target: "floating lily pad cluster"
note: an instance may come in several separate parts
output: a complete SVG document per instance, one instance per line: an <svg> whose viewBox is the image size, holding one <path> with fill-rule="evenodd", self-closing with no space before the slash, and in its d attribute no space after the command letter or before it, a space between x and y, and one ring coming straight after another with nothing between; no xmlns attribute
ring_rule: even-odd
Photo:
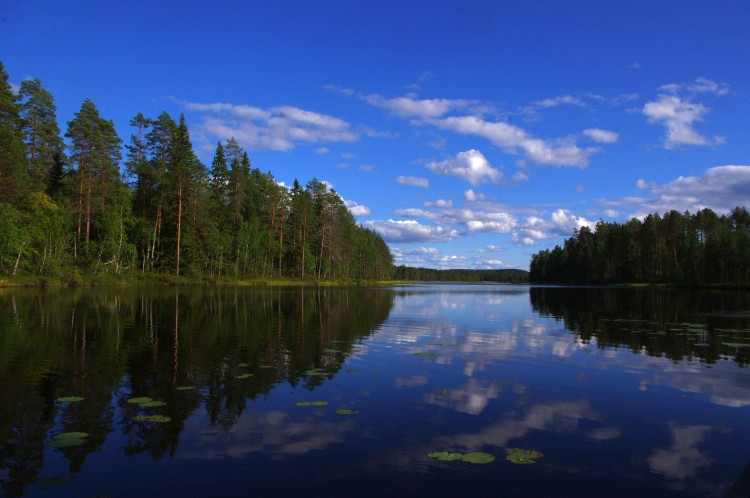
<svg viewBox="0 0 750 498"><path fill-rule="evenodd" d="M192 385L187 385L189 386L181 386L176 388L176 390L181 391L188 391L197 389L197 387Z"/></svg>
<svg viewBox="0 0 750 498"><path fill-rule="evenodd" d="M152 398L143 396L145 397L137 397L128 399L127 403L137 405L142 408L152 408L166 406L166 403L162 401L154 400ZM163 423L171 421L171 417L164 415L140 415L133 418L133 420L137 422L144 422Z"/></svg>
<svg viewBox="0 0 750 498"><path fill-rule="evenodd" d="M64 432L55 436L53 440L49 445L50 447L61 448L83 445L87 440L89 434L85 432Z"/></svg>
<svg viewBox="0 0 750 498"><path fill-rule="evenodd" d="M296 406L302 407L309 406L327 406L329 402L323 401L306 401L304 402L298 402L297 401Z"/></svg>
<svg viewBox="0 0 750 498"><path fill-rule="evenodd" d="M414 356L417 356L428 360L432 360L436 359L439 355L434 353L413 353Z"/></svg>
<svg viewBox="0 0 750 498"><path fill-rule="evenodd" d="M84 399L83 397L75 396L62 396L55 399L59 402L64 403L70 403L83 401Z"/></svg>
<svg viewBox="0 0 750 498"><path fill-rule="evenodd" d="M360 412L355 410L347 409L339 409L335 411L336 414L343 415L350 415L359 414Z"/></svg>
<svg viewBox="0 0 750 498"><path fill-rule="evenodd" d="M543 454L533 449L530 450L518 448L508 448L506 451L506 460L516 464L534 464L538 459L543 457Z"/></svg>
<svg viewBox="0 0 750 498"><path fill-rule="evenodd" d="M428 457L444 461L461 461L474 464L485 464L493 462L495 460L495 456L484 452L472 452L463 454L447 452L443 451L444 452L435 452L428 454Z"/></svg>
<svg viewBox="0 0 750 498"><path fill-rule="evenodd" d="M443 461L461 461L476 464L485 464L493 462L496 456L482 452L459 453L442 451L438 452L429 453L427 457ZM543 454L533 449L510 448L506 450L506 460L516 464L532 464L536 463L538 459L542 458Z"/></svg>
<svg viewBox="0 0 750 498"><path fill-rule="evenodd" d="M141 415L134 417L134 421L139 422L165 423L171 421L171 417L163 415Z"/></svg>

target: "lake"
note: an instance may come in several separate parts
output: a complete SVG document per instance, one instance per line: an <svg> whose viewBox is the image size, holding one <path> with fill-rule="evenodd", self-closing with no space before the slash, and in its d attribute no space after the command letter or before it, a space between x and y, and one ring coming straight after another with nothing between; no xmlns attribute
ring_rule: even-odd
<svg viewBox="0 0 750 498"><path fill-rule="evenodd" d="M0 289L0 484L6 497L322 496L695 497L749 496L750 484L750 292L684 291L659 288L573 288L421 284L386 288L189 288Z"/></svg>

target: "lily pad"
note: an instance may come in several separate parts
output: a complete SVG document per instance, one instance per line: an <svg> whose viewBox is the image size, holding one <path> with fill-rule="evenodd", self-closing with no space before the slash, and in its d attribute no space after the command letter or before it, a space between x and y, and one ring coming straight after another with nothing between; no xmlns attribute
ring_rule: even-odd
<svg viewBox="0 0 750 498"><path fill-rule="evenodd" d="M152 400L148 402L139 404L140 407L148 408L165 406L166 404L165 402Z"/></svg>
<svg viewBox="0 0 750 498"><path fill-rule="evenodd" d="M355 373L359 371L356 369L349 369L345 371L348 373Z"/></svg>
<svg viewBox="0 0 750 498"><path fill-rule="evenodd" d="M65 432L59 434L54 437L55 440L80 439L89 437L89 433L83 432Z"/></svg>
<svg viewBox="0 0 750 498"><path fill-rule="evenodd" d="M63 448L68 447L79 446L85 443L87 438L90 434L83 432L67 432L56 435L53 441L48 445L56 448Z"/></svg>
<svg viewBox="0 0 750 498"><path fill-rule="evenodd" d="M134 421L139 422L144 422L165 423L171 421L171 417L163 415L142 415L140 416L134 417Z"/></svg>
<svg viewBox="0 0 750 498"><path fill-rule="evenodd" d="M443 461L452 461L459 460L463 457L460 453L453 453L442 451L444 452L435 452L428 454L428 457L436 459Z"/></svg>
<svg viewBox="0 0 750 498"><path fill-rule="evenodd" d="M137 397L135 398L130 398L130 399L126 401L131 404L140 404L147 403L153 401L152 398L148 397Z"/></svg>
<svg viewBox="0 0 750 498"><path fill-rule="evenodd" d="M265 369L269 369L274 367L271 365L260 365L259 368Z"/></svg>
<svg viewBox="0 0 750 498"><path fill-rule="evenodd" d="M323 352L332 353L339 353L340 351L340 350L328 348L327 348L323 350Z"/></svg>
<svg viewBox="0 0 750 498"><path fill-rule="evenodd" d="M236 366L239 368L244 368L249 366L249 364L247 363L240 363Z"/></svg>
<svg viewBox="0 0 750 498"><path fill-rule="evenodd" d="M69 403L74 402L78 402L84 400L84 398L83 397L73 396L64 396L62 397L58 397L57 400L58 402Z"/></svg>
<svg viewBox="0 0 750 498"><path fill-rule="evenodd" d="M297 402L296 405L297 406L303 407L308 406L327 406L329 402L323 401L306 401L304 402Z"/></svg>
<svg viewBox="0 0 750 498"><path fill-rule="evenodd" d="M358 411L347 409L338 409L340 410L336 410L335 413L341 415L351 415L357 414L361 413Z"/></svg>
<svg viewBox="0 0 750 498"><path fill-rule="evenodd" d="M244 379L248 378L253 377L253 374L249 373L245 373L247 374L244 374L237 376L237 379Z"/></svg>
<svg viewBox="0 0 750 498"><path fill-rule="evenodd" d="M460 458L462 461L474 464L485 464L493 462L496 458L492 455L487 453L479 452L469 452L471 453L462 454Z"/></svg>
<svg viewBox="0 0 750 498"><path fill-rule="evenodd" d="M192 386L181 386L176 388L176 390L181 391L195 390L198 387L190 385Z"/></svg>
<svg viewBox="0 0 750 498"><path fill-rule="evenodd" d="M507 455L506 460L516 464L534 464L540 458L545 456L539 452L535 450L529 450L518 448L510 448L506 450Z"/></svg>

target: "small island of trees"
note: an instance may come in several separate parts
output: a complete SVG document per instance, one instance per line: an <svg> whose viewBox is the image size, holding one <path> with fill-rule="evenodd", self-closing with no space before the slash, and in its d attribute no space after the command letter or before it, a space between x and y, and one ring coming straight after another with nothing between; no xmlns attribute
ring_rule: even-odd
<svg viewBox="0 0 750 498"><path fill-rule="evenodd" d="M532 256L529 277L532 283L561 284L652 283L686 285L750 285L750 214L745 207L737 207L728 215L719 216L708 207L694 214L669 211L663 215L651 214L642 220L634 218L623 224L599 221L593 231L586 227L575 230L573 236L551 250L543 250Z"/></svg>
<svg viewBox="0 0 750 498"><path fill-rule="evenodd" d="M103 283L150 279L160 281L291 277L305 279L389 279L393 271L393 256L380 235L358 224L340 196L315 178L303 187L296 179L291 189L278 182L271 174L252 167L247 153L234 138L218 143L210 168L203 165L194 152L184 115L176 122L166 111L154 119L139 113L130 121L133 132L124 148L113 122L101 116L96 105L87 98L67 126L65 145L57 121L54 99L38 79L23 81L18 96L12 92L4 66L0 65L0 277L27 278L29 283Z"/></svg>

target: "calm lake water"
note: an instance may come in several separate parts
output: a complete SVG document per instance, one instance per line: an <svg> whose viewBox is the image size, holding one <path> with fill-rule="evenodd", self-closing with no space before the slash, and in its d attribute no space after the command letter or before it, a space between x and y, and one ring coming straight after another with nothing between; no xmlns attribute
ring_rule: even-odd
<svg viewBox="0 0 750 498"><path fill-rule="evenodd" d="M4 497L325 496L659 497L682 496L749 496L750 464L750 293L678 291L661 289L543 288L484 285L424 285L380 289L244 288L0 290L0 481ZM428 457L436 452L492 454L495 460L484 464ZM528 465L507 461L508 449L524 449Z"/></svg>

